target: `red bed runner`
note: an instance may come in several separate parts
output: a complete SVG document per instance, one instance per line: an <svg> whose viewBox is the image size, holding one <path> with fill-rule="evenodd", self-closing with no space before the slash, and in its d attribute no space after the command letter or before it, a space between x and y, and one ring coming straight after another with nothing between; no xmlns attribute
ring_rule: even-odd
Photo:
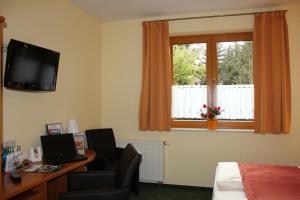
<svg viewBox="0 0 300 200"><path fill-rule="evenodd" d="M300 169L297 167L268 165L256 164L238 163L243 182L244 189L248 200L300 200Z"/></svg>

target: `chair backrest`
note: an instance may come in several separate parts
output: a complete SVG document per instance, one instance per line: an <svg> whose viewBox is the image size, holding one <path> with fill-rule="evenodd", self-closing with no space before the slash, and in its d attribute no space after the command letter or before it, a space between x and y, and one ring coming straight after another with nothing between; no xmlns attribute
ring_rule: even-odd
<svg viewBox="0 0 300 200"><path fill-rule="evenodd" d="M115 157L116 145L114 134L112 128L105 128L101 129L95 129L87 130L85 131L88 145L88 148L91 149L96 152L96 154L102 155L109 160L113 159Z"/></svg>
<svg viewBox="0 0 300 200"><path fill-rule="evenodd" d="M116 187L121 188L130 188L130 187L135 171L138 170L140 163L141 163L142 155L138 153L136 149L134 148L132 144L127 144L121 155L120 159L116 173Z"/></svg>

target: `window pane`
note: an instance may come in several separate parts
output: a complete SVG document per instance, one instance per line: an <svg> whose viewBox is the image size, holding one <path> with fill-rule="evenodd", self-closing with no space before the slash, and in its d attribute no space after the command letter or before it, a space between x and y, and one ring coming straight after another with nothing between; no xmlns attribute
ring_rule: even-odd
<svg viewBox="0 0 300 200"><path fill-rule="evenodd" d="M221 42L217 43L217 53L218 73L217 98L217 105L221 106L223 111L219 118L219 119L236 120L246 120L253 119L254 111L254 97L253 74L252 42L253 41L236 41L234 42Z"/></svg>
<svg viewBox="0 0 300 200"><path fill-rule="evenodd" d="M192 44L187 44L173 45L173 75L172 98L172 118L177 119L200 119L200 111L202 104L207 104L207 96L206 73L206 43L196 43Z"/></svg>

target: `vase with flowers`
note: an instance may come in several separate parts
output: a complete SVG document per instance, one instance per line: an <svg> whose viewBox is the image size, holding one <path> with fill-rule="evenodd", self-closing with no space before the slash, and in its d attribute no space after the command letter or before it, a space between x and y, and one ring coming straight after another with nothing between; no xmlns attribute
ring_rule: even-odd
<svg viewBox="0 0 300 200"><path fill-rule="evenodd" d="M221 114L221 107L219 106L210 107L205 104L203 104L201 111L201 118L206 119L207 121L208 126L208 130L215 130L216 128L217 120L217 116Z"/></svg>

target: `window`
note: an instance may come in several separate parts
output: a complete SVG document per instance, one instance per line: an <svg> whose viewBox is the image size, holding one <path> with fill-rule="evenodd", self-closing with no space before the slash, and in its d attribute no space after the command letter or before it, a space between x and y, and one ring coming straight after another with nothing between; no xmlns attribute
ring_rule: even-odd
<svg viewBox="0 0 300 200"><path fill-rule="evenodd" d="M200 114L203 103L212 106L221 106L223 113L219 116L218 125L219 128L253 128L254 108L253 66L252 49L252 33L228 33L224 34L203 35L193 36L176 36L170 38L171 51L172 55L173 73L172 98L172 127L206 127L206 121L201 118Z"/></svg>

